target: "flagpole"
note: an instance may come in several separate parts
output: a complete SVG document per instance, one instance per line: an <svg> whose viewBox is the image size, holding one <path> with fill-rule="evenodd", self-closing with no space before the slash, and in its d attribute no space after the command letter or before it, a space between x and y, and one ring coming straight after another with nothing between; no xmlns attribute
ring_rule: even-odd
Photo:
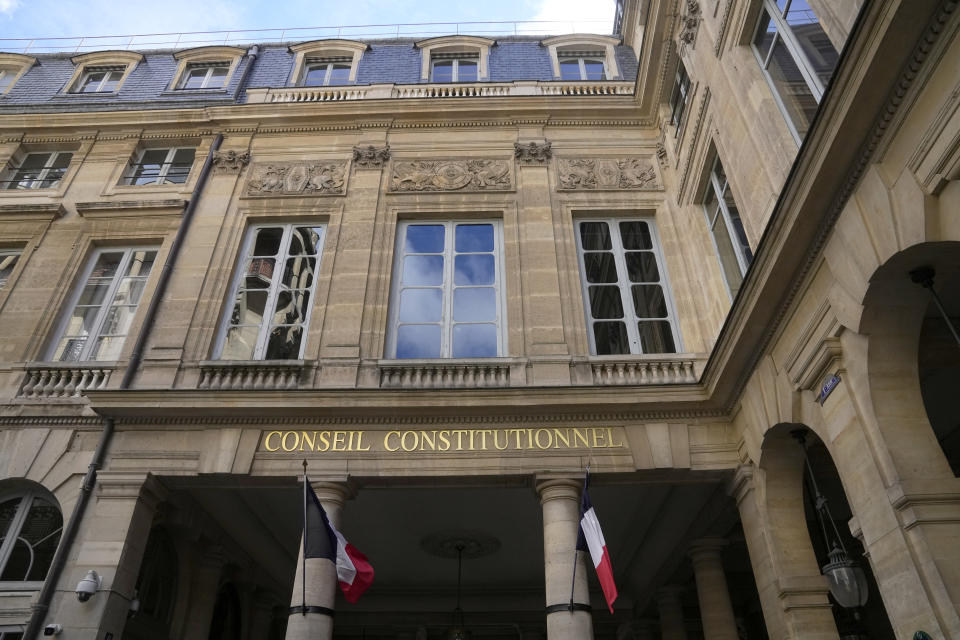
<svg viewBox="0 0 960 640"><path fill-rule="evenodd" d="M305 593L306 577L305 566L307 539L307 461L305 458L303 461L303 532L302 547L302 585L302 602L301 611L303 616L306 617Z"/></svg>

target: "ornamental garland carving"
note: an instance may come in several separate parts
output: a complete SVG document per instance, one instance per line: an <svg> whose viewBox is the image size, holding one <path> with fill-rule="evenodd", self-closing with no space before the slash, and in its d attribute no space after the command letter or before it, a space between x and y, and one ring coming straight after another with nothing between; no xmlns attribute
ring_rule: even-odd
<svg viewBox="0 0 960 640"><path fill-rule="evenodd" d="M389 145L379 148L370 145L366 147L358 146L353 148L353 157L354 165L358 168L381 168L391 157Z"/></svg>
<svg viewBox="0 0 960 640"><path fill-rule="evenodd" d="M700 8L697 0L687 0L685 14L681 19L681 30L678 37L680 42L692 46L695 41L700 20Z"/></svg>
<svg viewBox="0 0 960 640"><path fill-rule="evenodd" d="M221 172L233 172L238 173L249 163L251 157L249 151L240 152L233 150L219 151L214 153L212 161L214 169Z"/></svg>
<svg viewBox="0 0 960 640"><path fill-rule="evenodd" d="M504 191L513 189L513 180L509 162L502 160L440 160L401 162L394 162L391 191L398 192L465 191Z"/></svg>
<svg viewBox="0 0 960 640"><path fill-rule="evenodd" d="M342 195L345 191L345 179L346 161L317 161L313 162L286 162L258 163L253 165L247 185L246 196L285 195Z"/></svg>
<svg viewBox="0 0 960 640"><path fill-rule="evenodd" d="M564 190L658 190L662 189L651 158L647 157L630 157L626 158L592 158L558 159L558 169L560 188Z"/></svg>
<svg viewBox="0 0 960 640"><path fill-rule="evenodd" d="M546 164L552 156L552 143L548 141L543 143L530 142L526 144L518 143L514 143L515 151L515 156L521 164Z"/></svg>

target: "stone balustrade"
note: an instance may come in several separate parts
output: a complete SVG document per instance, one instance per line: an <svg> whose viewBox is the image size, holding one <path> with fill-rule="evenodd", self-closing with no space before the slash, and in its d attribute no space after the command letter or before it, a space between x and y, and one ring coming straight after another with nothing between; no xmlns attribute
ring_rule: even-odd
<svg viewBox="0 0 960 640"><path fill-rule="evenodd" d="M247 93L249 103L333 102L372 99L449 98L531 96L628 96L634 93L634 82L598 81L571 81L557 82L535 81L515 81L506 83L479 82L473 83L441 83L397 85L393 84L379 84L358 86L290 87L249 89Z"/></svg>
<svg viewBox="0 0 960 640"><path fill-rule="evenodd" d="M307 365L303 360L274 361L208 361L199 363L200 373L196 388L203 390L258 390L295 389L299 387Z"/></svg>
<svg viewBox="0 0 960 640"><path fill-rule="evenodd" d="M26 368L26 373L18 394L19 398L28 400L58 398L79 398L85 391L102 389L106 387L113 369L113 365L93 366L43 365L31 365Z"/></svg>
<svg viewBox="0 0 960 640"><path fill-rule="evenodd" d="M591 362L594 385L654 385L661 384L694 383L698 380L694 361L690 360L668 359L670 360L620 360Z"/></svg>
<svg viewBox="0 0 960 640"><path fill-rule="evenodd" d="M503 387L510 386L510 364L501 362L487 363L480 362L466 363L438 363L434 361L429 363L415 362L400 364L380 364L380 388L419 389L443 389L466 388Z"/></svg>

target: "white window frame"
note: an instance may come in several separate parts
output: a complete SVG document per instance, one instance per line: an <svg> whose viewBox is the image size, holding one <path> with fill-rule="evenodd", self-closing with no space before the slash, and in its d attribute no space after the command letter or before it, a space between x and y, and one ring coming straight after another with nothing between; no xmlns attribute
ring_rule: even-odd
<svg viewBox="0 0 960 640"><path fill-rule="evenodd" d="M302 77L301 86L330 86L330 81L334 68L339 66L348 70L348 77L346 82L349 83L349 73L352 69L352 62L350 58L343 57L336 59L309 59L305 62ZM306 82L307 77L312 69L317 69L325 66L323 81L322 83L318 85L307 85Z"/></svg>
<svg viewBox="0 0 960 640"><path fill-rule="evenodd" d="M230 61L213 61L209 62L199 62L187 63L178 85L178 90L189 91L193 91L207 89L221 89L225 87L226 83L229 78L232 65ZM206 72L204 78L200 87L187 88L186 85L189 80L191 71L201 68L206 68ZM223 69L224 75L220 78L221 84L211 87L209 85L215 69Z"/></svg>
<svg viewBox="0 0 960 640"><path fill-rule="evenodd" d="M562 67L564 62L576 59L579 64L579 80L583 81L588 80L585 62L597 62L601 64L603 68L602 77L598 80L605 80L609 78L609 74L607 70L607 66L603 52L580 53L573 55L566 55L562 52L558 52L558 61L561 71L560 79L566 81L571 81L571 79L566 79L562 77Z"/></svg>
<svg viewBox="0 0 960 640"><path fill-rule="evenodd" d="M723 173L726 178L725 183L721 183L717 174L717 167L723 167L722 163L718 154L714 153L707 180L701 199L701 206L704 212L708 229L718 260L721 264L721 272L730 294L732 298L739 289L740 284L734 289L727 277L722 255L716 240L715 231L716 225L722 218L723 228L734 251L741 277L741 281L752 261L752 254L749 258L743 252L743 248L734 230L731 216L723 196L725 191L732 189L728 175L724 169ZM717 212L712 212L707 209L709 198L708 193L712 188L718 203Z"/></svg>
<svg viewBox="0 0 960 640"><path fill-rule="evenodd" d="M75 85L73 93L81 94L104 93L116 93L120 88L124 79L125 69L119 66L107 65L109 66L94 66L86 67ZM96 90L92 91L84 91L83 89L89 79L90 76L98 73L105 73L104 78L98 81ZM103 89L104 85L116 75L117 86L113 89Z"/></svg>
<svg viewBox="0 0 960 640"><path fill-rule="evenodd" d="M311 286L309 290L310 300L303 319L303 330L298 359L302 359L306 345L313 308L316 302L315 295L320 272L327 232L326 223L306 221L284 223L260 223L249 226L236 261L235 270L224 309L221 325L214 353L214 359L221 360L230 324L230 319L240 285L246 276L243 266L249 258L257 231L266 228L284 228L278 251L270 285L267 291L267 297L252 360L263 360L265 351L268 345L271 328L275 326L272 319L273 311L280 288L291 239L295 227L308 227L321 230L316 257L316 265Z"/></svg>
<svg viewBox="0 0 960 640"><path fill-rule="evenodd" d="M183 182L175 182L167 180L167 176L173 164L173 160L178 151L192 149L194 150L194 163L196 160L196 147L183 146L169 148L160 169L159 173L154 181L140 185L136 184L135 168L143 163L143 159L148 152L160 151L164 148L147 148L141 149L137 156L137 161L128 164L127 168L129 175L123 175L123 185L128 186L146 187L170 184L185 184L189 179L189 170L186 175Z"/></svg>
<svg viewBox="0 0 960 640"><path fill-rule="evenodd" d="M402 284L403 274L403 259L407 255L403 250L407 229L411 226L445 226L443 281L441 286L442 294L441 337L440 359L453 359L453 328L458 324L472 324L468 322L453 322L454 279L454 257L459 254L455 250L455 227L461 225L493 225L495 277L493 286L497 303L497 310L495 322L497 330L497 353L494 357L504 357L507 352L507 321L505 288L503 284L504 264L503 225L500 219L483 219L453 219L441 220L423 219L402 221L398 224L397 231L391 288L389 322L386 349L389 358L396 358L398 330L401 324L435 324L431 323L401 323L399 319L401 291L405 288ZM471 255L472 252L461 252L460 255ZM413 255L437 255L433 254L408 254Z"/></svg>
<svg viewBox="0 0 960 640"><path fill-rule="evenodd" d="M66 154L71 156L70 161L72 162L73 151L55 151L53 152L34 152L25 154L17 167L10 167L8 174L9 177L5 184L4 190L19 190L52 189L58 186L67 172L69 165L62 169L63 173L55 182L46 186L43 186L48 179L49 174L57 160L61 155ZM40 170L36 178L29 182L29 185L21 188L13 185L26 180L16 181L16 176L21 170L26 160L31 156L49 154L49 156Z"/></svg>
<svg viewBox="0 0 960 640"><path fill-rule="evenodd" d="M13 533L19 535L35 499L41 498L53 504L60 511L62 521L59 531L62 538L64 520L60 506L55 499L44 492L34 488L29 488L23 491L0 492L0 503L19 498L21 499L16 512L5 537L0 546L0 574L6 566L17 538L9 534ZM16 589L41 589L44 580L39 581L0 581L0 591L4 591ZM49 572L49 565L45 574Z"/></svg>
<svg viewBox="0 0 960 640"><path fill-rule="evenodd" d="M676 354L683 351L682 340L676 320L677 316L657 228L652 217L578 217L574 219L574 233L576 241L582 296L590 350L593 356L597 356L596 340L593 326L595 322L610 322L616 319L593 319L590 302L589 284L596 285L600 283L588 283L584 253L600 253L601 250L584 250L580 227L580 223L606 223L610 234L612 248L608 252L613 254L618 278L616 283L601 283L607 286L617 286L620 291L621 303L624 313L622 320L626 325L630 354L606 354L597 357L619 357L644 354L637 325L640 321L667 321L670 327ZM645 222L649 230L652 243L652 252L655 257L660 278L659 283L636 283L630 282L619 224L623 222ZM631 288L635 284L657 284L661 287L667 312L667 318L637 318ZM631 252L648 250L628 250Z"/></svg>
<svg viewBox="0 0 960 640"><path fill-rule="evenodd" d="M438 62L452 62L452 78L449 82L460 82L459 77L459 67L462 62L466 61L470 62L475 69L477 77L467 82L480 82L480 63L479 56L468 54L458 54L451 56L441 56L437 57L435 53L431 59L430 76L430 82L447 82L449 81L439 81L435 79L435 67Z"/></svg>
<svg viewBox="0 0 960 640"><path fill-rule="evenodd" d="M22 263L23 249L0 249L0 267L2 267L6 258L13 257L15 258L14 264L6 279L0 279L0 296L7 287L7 283L13 278L17 268Z"/></svg>
<svg viewBox="0 0 960 640"><path fill-rule="evenodd" d="M783 40L791 57L796 64L815 101L819 104L826 88L816 73L793 32L792 28L783 17L783 13L777 6L774 0L763 0L751 37L751 47L779 108L783 114L791 133L799 145L802 138L769 72L768 67L778 40ZM768 14L777 31L764 58L755 44L757 34L763 20L764 13ZM786 4L784 11L788 10L790 5Z"/></svg>
<svg viewBox="0 0 960 640"><path fill-rule="evenodd" d="M0 95L4 94L15 82L20 73L20 69L15 69L8 67L0 67Z"/></svg>
<svg viewBox="0 0 960 640"><path fill-rule="evenodd" d="M80 362L99 361L89 359L91 352L102 334L103 327L121 282L134 253L140 251L154 251L156 255L150 273L146 275L144 290L135 310L131 328L135 326L140 303L147 294L150 281L160 253L160 247L155 245L136 245L134 246L110 246L98 248L90 256L84 269L82 277L77 281L70 297L70 302L58 324L54 339L50 342L46 355L46 361L53 361L58 346L63 337L70 320L84 289L101 254L122 251L124 254L113 277L93 324L78 358L74 360L56 360L56 362ZM124 344L129 334L124 337Z"/></svg>

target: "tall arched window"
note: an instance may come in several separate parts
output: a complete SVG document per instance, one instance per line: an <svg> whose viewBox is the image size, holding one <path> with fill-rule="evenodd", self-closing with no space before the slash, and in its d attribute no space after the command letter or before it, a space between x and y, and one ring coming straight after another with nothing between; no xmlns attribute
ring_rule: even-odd
<svg viewBox="0 0 960 640"><path fill-rule="evenodd" d="M61 536L63 524L62 514L55 500L40 485L13 492L0 492L0 582L42 582L46 576Z"/></svg>

